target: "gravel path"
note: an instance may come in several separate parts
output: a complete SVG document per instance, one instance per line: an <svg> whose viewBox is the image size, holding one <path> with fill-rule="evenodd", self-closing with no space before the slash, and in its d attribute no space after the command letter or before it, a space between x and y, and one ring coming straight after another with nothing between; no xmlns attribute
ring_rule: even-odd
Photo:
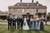
<svg viewBox="0 0 50 33"><path fill-rule="evenodd" d="M0 22L0 24L8 24L8 22ZM50 22L47 22L48 25L50 25ZM45 25L45 22L44 23ZM16 22L16 24L17 24L17 23Z"/></svg>

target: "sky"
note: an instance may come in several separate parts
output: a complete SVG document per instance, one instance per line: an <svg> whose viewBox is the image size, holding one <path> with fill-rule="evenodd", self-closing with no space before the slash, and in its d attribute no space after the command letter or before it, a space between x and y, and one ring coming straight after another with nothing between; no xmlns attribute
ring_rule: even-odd
<svg viewBox="0 0 50 33"><path fill-rule="evenodd" d="M0 10L2 11L6 11L7 10L8 12L8 6L12 6L16 4L16 3L20 3L20 0L0 0ZM35 4L36 2L37 1L41 4L45 6L47 6L47 13L50 12L50 0L35 0L34 1ZM23 3L31 3L33 1L31 0L22 0Z"/></svg>

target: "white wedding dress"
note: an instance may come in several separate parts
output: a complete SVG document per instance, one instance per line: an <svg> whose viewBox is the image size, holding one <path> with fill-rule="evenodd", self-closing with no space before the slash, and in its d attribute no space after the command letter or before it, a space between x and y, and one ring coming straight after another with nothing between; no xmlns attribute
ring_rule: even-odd
<svg viewBox="0 0 50 33"><path fill-rule="evenodd" d="M29 30L29 29L26 19L24 19L23 30Z"/></svg>

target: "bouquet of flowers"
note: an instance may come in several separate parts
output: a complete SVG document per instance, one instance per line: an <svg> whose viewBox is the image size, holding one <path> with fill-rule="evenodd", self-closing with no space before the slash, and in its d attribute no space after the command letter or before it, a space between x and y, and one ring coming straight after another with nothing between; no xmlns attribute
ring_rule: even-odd
<svg viewBox="0 0 50 33"><path fill-rule="evenodd" d="M36 20L33 21L36 22Z"/></svg>
<svg viewBox="0 0 50 33"><path fill-rule="evenodd" d="M39 22L39 20L36 21Z"/></svg>
<svg viewBox="0 0 50 33"><path fill-rule="evenodd" d="M26 25L26 22L24 22L24 25Z"/></svg>

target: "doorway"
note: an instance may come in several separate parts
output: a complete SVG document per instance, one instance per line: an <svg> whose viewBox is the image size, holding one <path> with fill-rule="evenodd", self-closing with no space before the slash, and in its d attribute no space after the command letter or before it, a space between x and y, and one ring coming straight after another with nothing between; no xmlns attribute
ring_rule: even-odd
<svg viewBox="0 0 50 33"><path fill-rule="evenodd" d="M22 15L24 19L25 15L27 19L27 17L31 18L32 17L33 19L33 15L32 15L29 13L25 14Z"/></svg>

